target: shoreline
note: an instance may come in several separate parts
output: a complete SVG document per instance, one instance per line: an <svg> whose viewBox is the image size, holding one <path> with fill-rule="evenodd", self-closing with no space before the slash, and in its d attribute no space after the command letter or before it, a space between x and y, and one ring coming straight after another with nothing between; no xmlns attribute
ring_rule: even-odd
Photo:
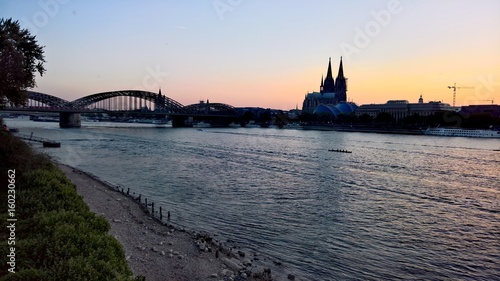
<svg viewBox="0 0 500 281"><path fill-rule="evenodd" d="M421 129L408 128L392 127L377 127L355 126L347 126L325 125L305 125L301 128L304 130L330 131L350 132L367 133L392 134L413 135L424 135L423 130Z"/></svg>
<svg viewBox="0 0 500 281"><path fill-rule="evenodd" d="M270 272L272 268L266 267L255 257L228 247L208 234L194 231L189 231L162 220L152 215L149 208L137 198L122 191L117 187L91 174L66 165L53 160L66 176L76 187L78 193L89 207L92 212L104 216L111 226L109 233L115 237L123 247L127 262L135 276L143 276L148 280L282 280ZM288 279L294 280L294 276L290 275Z"/></svg>

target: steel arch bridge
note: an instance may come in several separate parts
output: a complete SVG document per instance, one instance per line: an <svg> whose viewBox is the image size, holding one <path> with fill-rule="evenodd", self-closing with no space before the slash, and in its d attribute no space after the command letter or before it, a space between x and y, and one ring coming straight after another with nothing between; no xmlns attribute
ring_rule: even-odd
<svg viewBox="0 0 500 281"><path fill-rule="evenodd" d="M154 104L155 110L164 113L185 113L184 106L180 103L166 96L147 91L135 90L121 90L119 91L113 91L94 94L80 98L71 102L51 95L33 91L27 91L28 102L26 106L33 108L47 108L78 111L80 110L85 111L92 109L93 104L95 109L99 105L101 109L105 108L110 111L128 111L137 110L147 105L147 102Z"/></svg>
<svg viewBox="0 0 500 281"><path fill-rule="evenodd" d="M120 91L115 91L99 93L83 97L70 103L70 107L77 109L87 108L92 105L98 104L106 100L110 100L114 98L127 97L129 98L128 102L122 98L121 103L127 103L125 106L129 111L132 107L132 103L134 103L136 109L137 100L133 100L138 98L155 104L155 111L159 111L167 113L183 113L184 106L180 103L168 97L157 94L152 92L136 90L122 90ZM123 104L122 105L122 111L123 109Z"/></svg>
<svg viewBox="0 0 500 281"><path fill-rule="evenodd" d="M27 91L27 95L28 99L41 103L54 108L64 108L69 107L70 103L70 102L60 98L50 95L38 92L31 91Z"/></svg>
<svg viewBox="0 0 500 281"><path fill-rule="evenodd" d="M27 91L28 101L22 106L15 106L7 100L3 103L8 107L1 109L7 111L32 112L46 112L59 113L59 124L61 128L75 128L81 126L80 113L108 113L113 116L122 116L126 115L135 116L142 116L149 115L155 118L171 118L173 127L189 127L193 125L193 122L208 121L213 126L227 126L232 122L237 122L241 116L237 109L227 104L203 102L186 106L168 97L161 94L161 90L158 94L152 92L137 90L121 90L100 93L89 95L75 100L71 102L51 95L33 91Z"/></svg>
<svg viewBox="0 0 500 281"><path fill-rule="evenodd" d="M98 93L86 96L73 101L69 101L50 95L33 91L27 91L28 103L25 107L32 108L34 111L38 109L44 109L50 111L85 112L94 110L117 111L135 111L144 109L143 105L146 106L148 102L154 105L154 112L177 115L220 116L237 116L241 114L232 106L222 103L216 103L202 102L185 106L178 102L164 95L146 91L136 90L121 90ZM146 110L150 111L151 107Z"/></svg>
<svg viewBox="0 0 500 281"><path fill-rule="evenodd" d="M204 115L223 115L232 116L239 115L236 109L232 106L226 104L220 103L210 103L200 102L200 103L188 105L184 107L185 112L188 113Z"/></svg>

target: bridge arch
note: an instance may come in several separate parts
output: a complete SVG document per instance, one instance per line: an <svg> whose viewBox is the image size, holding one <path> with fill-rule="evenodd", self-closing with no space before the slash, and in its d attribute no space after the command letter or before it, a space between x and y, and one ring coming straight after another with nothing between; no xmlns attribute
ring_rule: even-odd
<svg viewBox="0 0 500 281"><path fill-rule="evenodd" d="M238 111L232 106L227 104L221 103L210 103L200 102L200 103L188 105L184 107L185 112L191 113L194 114L204 114L225 115L232 116L239 115Z"/></svg>
<svg viewBox="0 0 500 281"><path fill-rule="evenodd" d="M144 104L145 106L148 102L155 107L155 111L159 111L167 113L176 113L183 112L184 106L178 102L168 97L151 92L138 90L122 90L120 91L115 91L99 93L86 96L71 102L70 107L79 109L88 108L93 105L96 107L105 107L125 110L136 109L142 109L143 101L147 101ZM104 104L107 99L108 105ZM150 105L150 109L152 109Z"/></svg>
<svg viewBox="0 0 500 281"><path fill-rule="evenodd" d="M27 96L28 100L26 106L39 107L63 108L69 106L70 102L66 100L50 95L44 93L32 91L27 91ZM37 103L30 102L30 100L35 102Z"/></svg>

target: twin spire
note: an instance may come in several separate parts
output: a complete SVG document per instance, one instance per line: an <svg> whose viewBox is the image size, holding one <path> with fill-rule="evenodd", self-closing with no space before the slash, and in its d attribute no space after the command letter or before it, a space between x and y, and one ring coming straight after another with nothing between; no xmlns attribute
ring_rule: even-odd
<svg viewBox="0 0 500 281"><path fill-rule="evenodd" d="M340 102L347 102L347 80L344 76L342 57L340 57L340 62L339 67L338 74L335 81L332 72L331 61L330 57L329 60L326 77L321 79L320 91L321 95L328 93L334 93L333 98L334 99L333 104L336 104Z"/></svg>
<svg viewBox="0 0 500 281"><path fill-rule="evenodd" d="M323 93L336 92L336 83L333 77L331 63L331 58L330 56L329 60L327 72L326 76L323 81L323 76L322 79L320 88L320 92ZM337 82L339 82L339 78L341 79L345 79L344 76L343 70L342 57L341 57L337 79Z"/></svg>
<svg viewBox="0 0 500 281"><path fill-rule="evenodd" d="M344 78L343 66L342 59L342 55L340 58L340 62L338 74L338 77ZM327 78L330 77L333 79L331 67L331 58L330 56L329 60L327 72ZM321 85L323 85L323 74L322 77Z"/></svg>

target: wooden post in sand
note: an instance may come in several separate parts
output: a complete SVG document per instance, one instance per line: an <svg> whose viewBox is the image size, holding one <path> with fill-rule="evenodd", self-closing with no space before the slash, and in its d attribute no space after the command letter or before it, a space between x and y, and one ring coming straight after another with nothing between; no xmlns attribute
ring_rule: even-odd
<svg viewBox="0 0 500 281"><path fill-rule="evenodd" d="M159 210L160 220L162 220L162 208L160 205Z"/></svg>
<svg viewBox="0 0 500 281"><path fill-rule="evenodd" d="M130 189L129 187L127 190L127 195L129 195Z"/></svg>
<svg viewBox="0 0 500 281"><path fill-rule="evenodd" d="M154 218L154 202L152 202L152 214Z"/></svg>

